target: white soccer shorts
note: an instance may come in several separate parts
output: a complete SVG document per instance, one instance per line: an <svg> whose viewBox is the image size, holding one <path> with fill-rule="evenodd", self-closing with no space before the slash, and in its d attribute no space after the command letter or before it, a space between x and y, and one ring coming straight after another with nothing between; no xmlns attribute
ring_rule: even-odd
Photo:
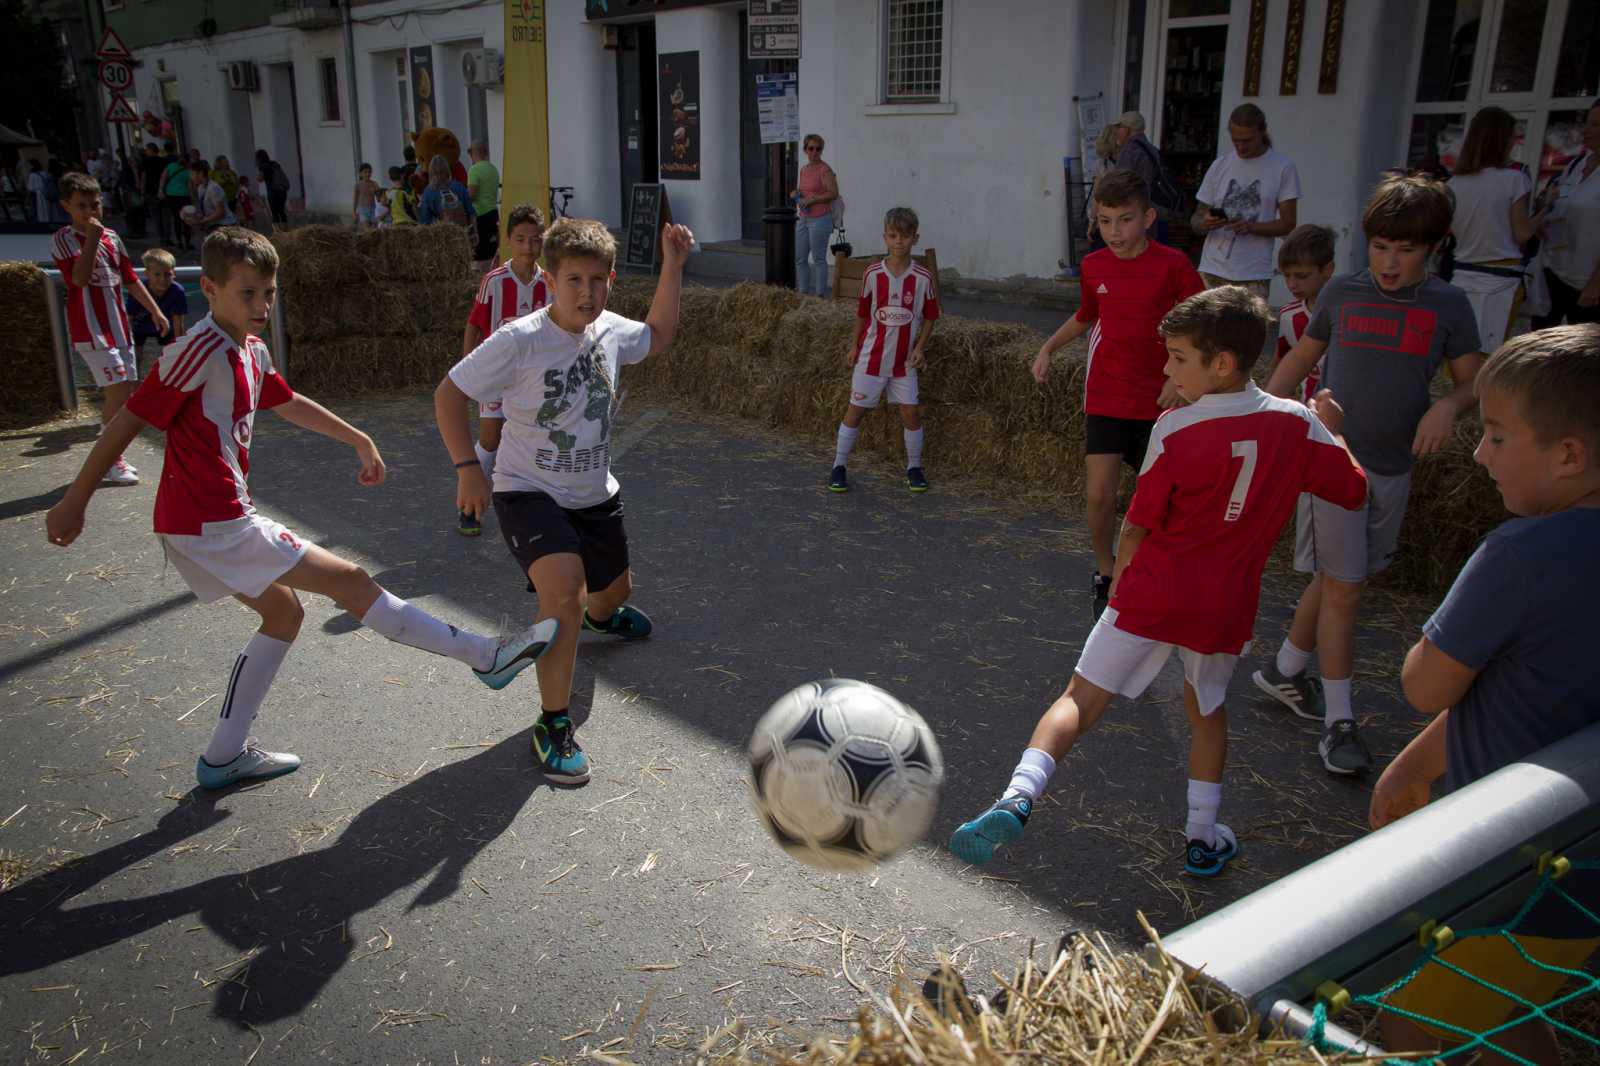
<svg viewBox="0 0 1600 1066"><path fill-rule="evenodd" d="M227 531L194 535L159 534L167 558L202 603L238 594L253 598L258 596L299 562L310 545L283 525L259 515L251 515Z"/></svg>
<svg viewBox="0 0 1600 1066"><path fill-rule="evenodd" d="M858 364L853 372L850 405L869 409L877 406L887 387L888 402L909 406L918 404L918 378L916 369L908 369L905 375L901 377L886 375L870 375L865 372L862 364Z"/></svg>
<svg viewBox="0 0 1600 1066"><path fill-rule="evenodd" d="M1091 683L1105 690L1131 698L1138 698L1157 676L1174 650L1180 654L1186 680L1196 691L1201 713L1208 716L1225 702L1227 690L1239 656L1221 653L1204 654L1179 646L1128 633L1116 627L1117 610L1107 607L1086 642L1075 672Z"/></svg>
<svg viewBox="0 0 1600 1066"><path fill-rule="evenodd" d="M100 348L89 342L78 342L73 345L74 350L82 359L91 374L94 386L101 387L138 381L138 364L137 353L131 346L127 348Z"/></svg>

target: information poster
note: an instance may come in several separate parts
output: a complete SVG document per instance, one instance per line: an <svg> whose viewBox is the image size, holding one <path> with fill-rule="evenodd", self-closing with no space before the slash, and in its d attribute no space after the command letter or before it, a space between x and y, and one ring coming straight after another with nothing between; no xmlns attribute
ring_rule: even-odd
<svg viewBox="0 0 1600 1066"><path fill-rule="evenodd" d="M432 48L426 45L411 48L409 52L414 125L413 132L435 127L437 110L437 89L434 78Z"/></svg>
<svg viewBox="0 0 1600 1066"><path fill-rule="evenodd" d="M660 54L658 61L659 80L658 95L660 114L660 172L663 178L678 180L699 180L701 157L700 133L701 129L699 61L699 51Z"/></svg>
<svg viewBox="0 0 1600 1066"><path fill-rule="evenodd" d="M1103 94L1096 93L1092 97L1086 96L1077 98L1081 135L1081 157L1084 162L1085 173L1093 173L1098 164L1096 143L1107 123L1106 104Z"/></svg>
<svg viewBox="0 0 1600 1066"><path fill-rule="evenodd" d="M801 139L798 110L798 81L796 73L756 74L757 101L761 143L765 144L794 142Z"/></svg>

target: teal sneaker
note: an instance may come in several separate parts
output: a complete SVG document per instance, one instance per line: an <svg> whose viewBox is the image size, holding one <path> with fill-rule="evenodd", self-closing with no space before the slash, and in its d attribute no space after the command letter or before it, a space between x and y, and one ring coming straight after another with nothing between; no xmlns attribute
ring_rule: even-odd
<svg viewBox="0 0 1600 1066"><path fill-rule="evenodd" d="M568 716L561 713L547 726L542 719L535 724L532 747L535 758L539 761L547 780L562 784L583 784L590 780L589 761L575 738L575 730Z"/></svg>
<svg viewBox="0 0 1600 1066"><path fill-rule="evenodd" d="M251 740L244 751L230 762L221 766L212 766L202 757L197 760L196 775L199 786L209 790L217 790L252 781L263 781L295 772L302 764L302 759L291 753L264 752Z"/></svg>
<svg viewBox="0 0 1600 1066"><path fill-rule="evenodd" d="M1239 846L1234 832L1225 824L1215 823L1215 844L1209 848L1199 840L1191 840L1187 843L1184 872L1192 876L1203 877L1214 877L1221 873L1229 861L1238 854Z"/></svg>
<svg viewBox="0 0 1600 1066"><path fill-rule="evenodd" d="M617 608L605 625L597 624L585 610L582 621L583 629L592 632L620 637L624 639L639 639L648 636L653 628L648 615L629 604Z"/></svg>
<svg viewBox="0 0 1600 1066"><path fill-rule="evenodd" d="M557 619L545 619L514 636L500 641L497 646L494 662L487 671L473 670L474 675L487 686L495 690L503 689L517 674L540 658L553 643L559 630Z"/></svg>
<svg viewBox="0 0 1600 1066"><path fill-rule="evenodd" d="M976 818L963 824L953 833L948 847L962 861L975 865L983 865L991 860L996 846L1020 839L1031 811L1032 801L1026 796L1007 794Z"/></svg>

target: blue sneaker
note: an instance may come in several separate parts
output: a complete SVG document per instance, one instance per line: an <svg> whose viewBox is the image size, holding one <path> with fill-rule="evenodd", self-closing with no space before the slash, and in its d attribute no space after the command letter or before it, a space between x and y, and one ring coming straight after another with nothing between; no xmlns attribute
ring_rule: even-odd
<svg viewBox="0 0 1600 1066"><path fill-rule="evenodd" d="M1031 812L1032 801L1025 796L1010 794L1004 796L976 818L963 824L953 833L948 846L957 857L970 864L981 865L991 861L996 846L1019 839Z"/></svg>
<svg viewBox="0 0 1600 1066"><path fill-rule="evenodd" d="M589 761L575 738L575 730L568 715L562 714L555 717L548 727L542 719L535 725L532 746L534 755L539 761L547 780L562 784L584 784L590 779Z"/></svg>
<svg viewBox="0 0 1600 1066"><path fill-rule="evenodd" d="M498 642L493 665L486 671L473 670L474 675L491 689L503 689L521 671L539 659L555 640L559 627L557 619L546 619L536 623L521 633Z"/></svg>
<svg viewBox="0 0 1600 1066"><path fill-rule="evenodd" d="M653 625L645 613L630 605L624 605L617 608L605 625L597 624L585 610L582 620L582 628L588 631L608 635L618 636L624 639L638 639L649 636Z"/></svg>
<svg viewBox="0 0 1600 1066"><path fill-rule="evenodd" d="M1216 823L1214 828L1215 834L1215 846L1209 847L1197 840L1190 840L1187 845L1184 872L1196 877L1214 877L1221 873L1228 862L1238 854L1239 846L1234 832L1225 824Z"/></svg>
<svg viewBox="0 0 1600 1066"><path fill-rule="evenodd" d="M202 757L197 760L196 775L199 786L209 790L216 790L251 781L263 781L295 772L303 763L295 754L267 752L259 749L252 740L240 755L222 766L212 766Z"/></svg>

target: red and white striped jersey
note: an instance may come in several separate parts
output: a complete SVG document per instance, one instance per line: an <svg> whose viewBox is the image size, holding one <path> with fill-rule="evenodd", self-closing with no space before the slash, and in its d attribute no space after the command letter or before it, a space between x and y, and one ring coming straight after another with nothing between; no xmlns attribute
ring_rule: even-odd
<svg viewBox="0 0 1600 1066"><path fill-rule="evenodd" d="M225 531L227 525L255 513L247 484L254 414L289 401L295 396L273 366L266 344L252 335L241 348L208 315L174 343L165 347L156 367L125 404L132 413L166 433L165 457L154 510L154 528L157 533L195 535Z"/></svg>
<svg viewBox="0 0 1600 1066"><path fill-rule="evenodd" d="M1304 337L1306 328L1310 320L1310 311L1302 300L1294 300L1280 309L1278 321L1279 331L1274 360L1279 361ZM1325 354L1305 379L1303 397L1308 403L1318 389L1325 359Z"/></svg>
<svg viewBox="0 0 1600 1066"><path fill-rule="evenodd" d="M73 271L84 246L84 237L69 225L61 228L53 236L52 253L57 269L61 271L67 292L67 315L70 341L74 344L87 343L101 350L132 348L131 327L125 310L121 285L138 281L132 261L118 235L109 228L103 230L95 253L96 261L88 286L81 288L72 282Z"/></svg>
<svg viewBox="0 0 1600 1066"><path fill-rule="evenodd" d="M857 316L868 321L856 362L865 361L864 370L868 375L902 377L906 375L908 355L915 344L922 322L936 320L940 313L935 281L930 271L914 262L907 273L897 277L890 273L883 259L865 270Z"/></svg>
<svg viewBox="0 0 1600 1066"><path fill-rule="evenodd" d="M1272 397L1250 383L1239 393L1207 394L1191 405L1170 410L1156 421L1126 521L1149 531L1119 581L1110 605L1118 609L1117 629L1203 653L1240 654L1252 637L1264 564L1302 493L1310 493L1341 507L1354 508L1366 501L1366 475L1314 414L1296 400Z"/></svg>
<svg viewBox="0 0 1600 1066"><path fill-rule="evenodd" d="M526 285L517 278L508 262L485 273L480 284L477 296L470 312L468 322L476 327L485 338L506 321L537 311L553 303L553 292L544 273L536 265L533 277Z"/></svg>

